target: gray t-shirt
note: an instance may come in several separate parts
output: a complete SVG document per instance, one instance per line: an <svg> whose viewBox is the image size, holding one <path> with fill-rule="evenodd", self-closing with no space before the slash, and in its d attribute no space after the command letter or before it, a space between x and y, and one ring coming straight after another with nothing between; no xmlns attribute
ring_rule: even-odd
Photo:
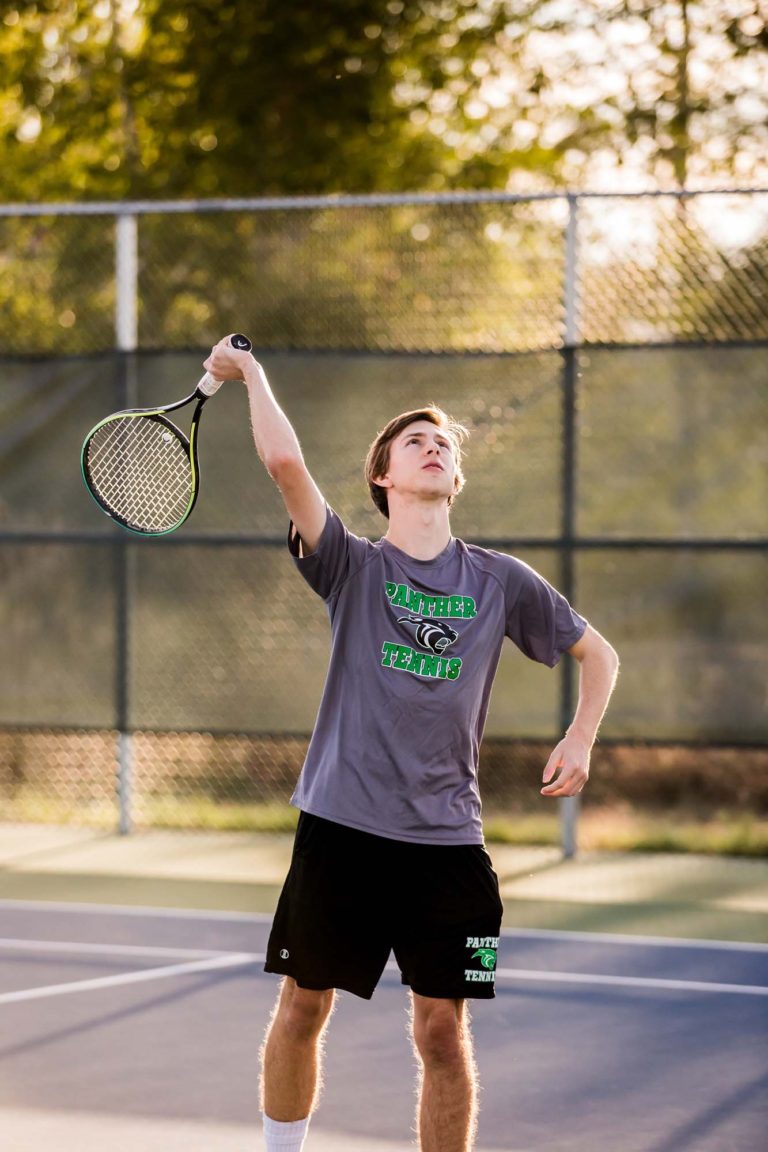
<svg viewBox="0 0 768 1152"><path fill-rule="evenodd" d="M551 666L582 636L587 623L549 583L519 559L452 539L444 551L431 561L416 560L385 540L374 542L352 535L329 507L324 530L315 552L301 557L298 536L290 535L289 546L302 576L327 605L331 623L331 655L315 729L291 803L316 816L389 838L420 843L483 844L481 806L477 777L478 751L504 636L508 636L528 657Z"/></svg>

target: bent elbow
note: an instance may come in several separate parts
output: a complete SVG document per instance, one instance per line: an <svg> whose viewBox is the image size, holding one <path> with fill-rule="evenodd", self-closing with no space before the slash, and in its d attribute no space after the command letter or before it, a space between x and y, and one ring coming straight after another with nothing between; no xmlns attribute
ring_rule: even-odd
<svg viewBox="0 0 768 1152"><path fill-rule="evenodd" d="M620 659L618 653L608 640L593 628L589 626L581 641L577 643L572 650L573 654L581 661L586 660L596 666L600 666L615 680L618 674L620 663Z"/></svg>

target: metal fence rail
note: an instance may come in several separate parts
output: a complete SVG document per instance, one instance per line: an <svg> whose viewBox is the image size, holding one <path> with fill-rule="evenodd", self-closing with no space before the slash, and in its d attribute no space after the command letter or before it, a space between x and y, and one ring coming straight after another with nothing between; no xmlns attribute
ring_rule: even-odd
<svg viewBox="0 0 768 1152"><path fill-rule="evenodd" d="M106 410L180 395L198 374L204 347L234 327L248 331L295 423L321 487L355 532L376 536L382 530L360 480L360 459L377 428L395 411L435 399L471 426L468 488L453 512L457 535L521 555L559 586L618 645L624 661L621 683L604 730L606 739L757 744L765 742L765 624L759 609L765 589L767 483L768 191L634 196L458 194L213 202L0 206L0 477L4 660L0 676L0 795L9 814L111 820L116 749L121 824L206 820L285 796L301 760L326 664L323 613L292 579L282 552L283 507L255 462L240 394L228 389L207 412L203 440L204 494L184 533L152 545L129 539L99 518L83 489L75 466L82 435ZM553 740L572 713L574 685L566 666L554 677L507 654L501 668L485 743L498 749L509 739ZM531 786L498 751L486 757L485 793L507 806L523 805ZM564 846L574 848L573 806L565 806Z"/></svg>

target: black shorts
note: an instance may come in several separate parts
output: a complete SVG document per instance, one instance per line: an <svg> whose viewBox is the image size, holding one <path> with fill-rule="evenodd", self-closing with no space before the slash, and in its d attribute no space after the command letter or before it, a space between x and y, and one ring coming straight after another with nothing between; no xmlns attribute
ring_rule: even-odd
<svg viewBox="0 0 768 1152"><path fill-rule="evenodd" d="M318 990L336 988L370 999L393 950L403 982L419 995L448 999L493 998L495 991L495 970L502 912L497 878L485 849L479 845L426 845L386 839L301 812L290 867L278 904L268 944L265 971L291 976L300 987Z"/></svg>

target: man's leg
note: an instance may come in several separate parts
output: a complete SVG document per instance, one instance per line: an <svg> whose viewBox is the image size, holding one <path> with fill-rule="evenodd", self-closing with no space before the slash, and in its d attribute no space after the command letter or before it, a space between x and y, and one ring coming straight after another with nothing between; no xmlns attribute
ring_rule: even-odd
<svg viewBox="0 0 768 1152"><path fill-rule="evenodd" d="M468 1013L465 1001L422 997L413 992L413 1039L421 1070L418 1122L419 1145L421 1152L471 1152L476 1134L477 1082Z"/></svg>
<svg viewBox="0 0 768 1152"><path fill-rule="evenodd" d="M320 1084L322 1045L322 1035L333 1006L335 994L333 990L317 991L300 988L291 977L285 977L262 1049L262 1111L272 1121L290 1123L308 1118L317 1100Z"/></svg>

